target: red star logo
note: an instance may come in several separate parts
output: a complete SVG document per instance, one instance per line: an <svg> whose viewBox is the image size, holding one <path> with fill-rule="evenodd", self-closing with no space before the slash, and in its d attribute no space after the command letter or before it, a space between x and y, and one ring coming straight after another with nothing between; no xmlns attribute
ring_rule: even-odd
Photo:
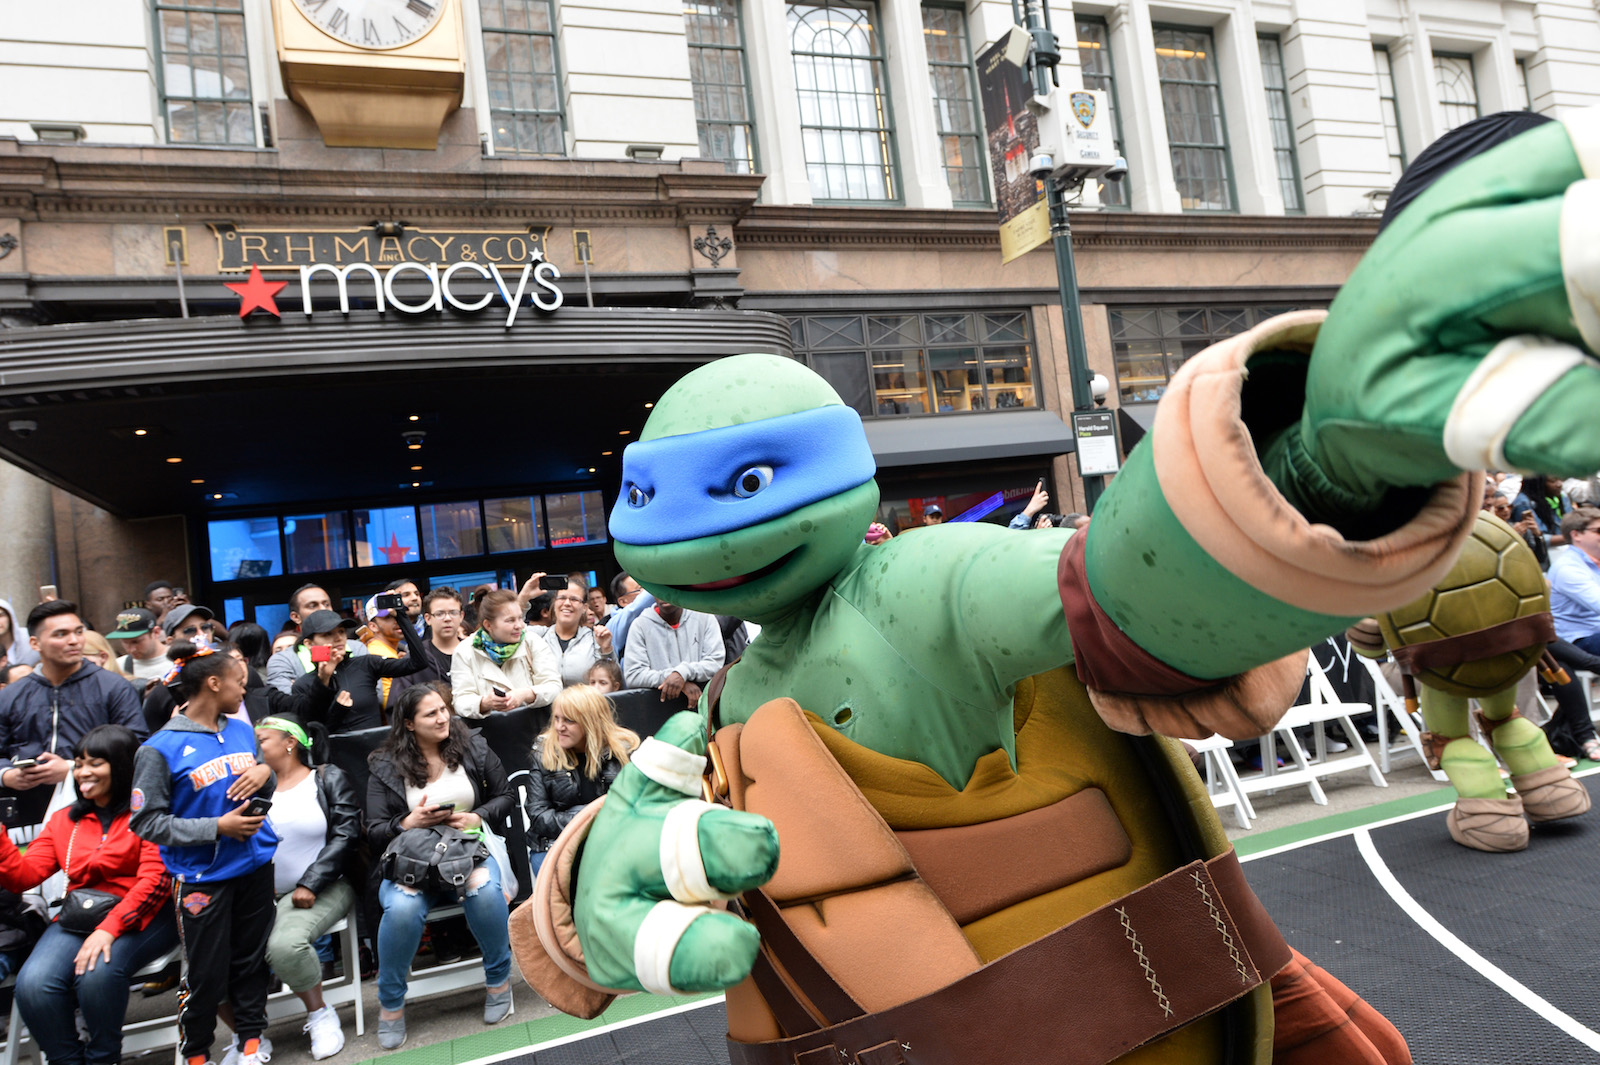
<svg viewBox="0 0 1600 1065"><path fill-rule="evenodd" d="M386 556L387 564L398 564L403 562L412 549L398 543L397 534L392 533L390 545L377 549Z"/></svg>
<svg viewBox="0 0 1600 1065"><path fill-rule="evenodd" d="M249 281L237 283L225 283L227 287L239 294L241 298L240 317L245 317L255 309L262 309L277 317L281 317L274 298L278 292L286 286L287 282L270 282L264 279L257 265L252 264Z"/></svg>

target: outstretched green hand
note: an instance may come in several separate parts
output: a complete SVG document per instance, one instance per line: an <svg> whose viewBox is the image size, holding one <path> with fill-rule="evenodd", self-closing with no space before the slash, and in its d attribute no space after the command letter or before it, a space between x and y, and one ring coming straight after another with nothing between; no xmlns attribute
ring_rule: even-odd
<svg viewBox="0 0 1600 1065"><path fill-rule="evenodd" d="M1586 175L1579 151L1592 166L1600 120L1582 113L1577 119L1540 126L1455 167L1409 206L1375 241L1332 305L1310 359L1302 417L1272 440L1262 456L1268 474L1312 520L1375 510L1389 490L1433 485L1463 469L1506 468L1555 475L1589 474L1600 468L1600 436L1591 429L1600 404L1600 254L1600 182Z"/></svg>
<svg viewBox="0 0 1600 1065"><path fill-rule="evenodd" d="M760 945L755 926L708 904L767 883L778 867L777 831L766 818L707 804L696 797L705 760L704 727L699 715L689 710L674 716L638 750L612 786L583 846L576 875L575 921L590 977L601 985L622 990L646 990L660 994L720 990L738 984L749 972Z"/></svg>

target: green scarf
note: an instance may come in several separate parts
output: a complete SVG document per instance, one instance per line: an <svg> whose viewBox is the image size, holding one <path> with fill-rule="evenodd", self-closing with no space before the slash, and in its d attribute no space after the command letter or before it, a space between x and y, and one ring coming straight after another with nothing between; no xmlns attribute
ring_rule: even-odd
<svg viewBox="0 0 1600 1065"><path fill-rule="evenodd" d="M487 636L486 630L480 629L474 634L472 642L474 646L482 650L487 654L498 664L503 665L513 657L520 649L526 634L526 629L515 643L506 644L495 641Z"/></svg>

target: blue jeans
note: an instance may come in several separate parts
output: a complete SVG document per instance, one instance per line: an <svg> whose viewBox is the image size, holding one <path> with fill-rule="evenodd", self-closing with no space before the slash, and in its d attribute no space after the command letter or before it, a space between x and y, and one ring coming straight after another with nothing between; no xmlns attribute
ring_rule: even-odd
<svg viewBox="0 0 1600 1065"><path fill-rule="evenodd" d="M428 909L455 902L449 893L406 889L389 880L380 882L379 899L383 912L378 932L378 995L381 1008L397 1012L404 1007L411 963L419 947ZM511 964L508 924L509 913L496 863L486 858L474 870L473 879L486 872L489 878L476 888L469 888L461 901L469 927L482 952L486 987L498 987L509 980Z"/></svg>
<svg viewBox="0 0 1600 1065"><path fill-rule="evenodd" d="M113 941L110 964L100 959L94 969L79 976L74 973L74 962L85 938L62 930L56 923L48 927L19 972L14 992L20 1013L50 1065L115 1065L121 1059L122 1031L133 973L179 944L173 913L164 906L144 931L126 933ZM79 1042L73 1014L74 1004L82 1013L90 1036L87 1046Z"/></svg>

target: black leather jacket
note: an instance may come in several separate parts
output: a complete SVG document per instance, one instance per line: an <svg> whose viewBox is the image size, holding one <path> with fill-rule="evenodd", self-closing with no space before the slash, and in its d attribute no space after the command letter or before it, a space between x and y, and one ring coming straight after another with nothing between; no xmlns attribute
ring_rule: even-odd
<svg viewBox="0 0 1600 1065"><path fill-rule="evenodd" d="M546 852L559 834L577 815L585 805L580 799L579 770L546 770L542 765L543 735L535 741L530 784L525 808L529 827L530 852ZM607 749L598 780L601 794L607 792L622 768L621 762Z"/></svg>
<svg viewBox="0 0 1600 1065"><path fill-rule="evenodd" d="M399 824L410 812L405 793L406 784L391 759L376 750L369 758L370 775L366 816L366 831L372 854L380 855L392 839L403 831ZM514 809L515 801L502 764L480 735L473 732L462 766L475 791L474 813L498 833L503 833L506 820Z"/></svg>
<svg viewBox="0 0 1600 1065"><path fill-rule="evenodd" d="M360 813L354 787L349 778L336 766L329 764L313 768L319 806L329 824L325 845L296 883L319 895L341 877L348 877L355 886L363 882L359 874Z"/></svg>

